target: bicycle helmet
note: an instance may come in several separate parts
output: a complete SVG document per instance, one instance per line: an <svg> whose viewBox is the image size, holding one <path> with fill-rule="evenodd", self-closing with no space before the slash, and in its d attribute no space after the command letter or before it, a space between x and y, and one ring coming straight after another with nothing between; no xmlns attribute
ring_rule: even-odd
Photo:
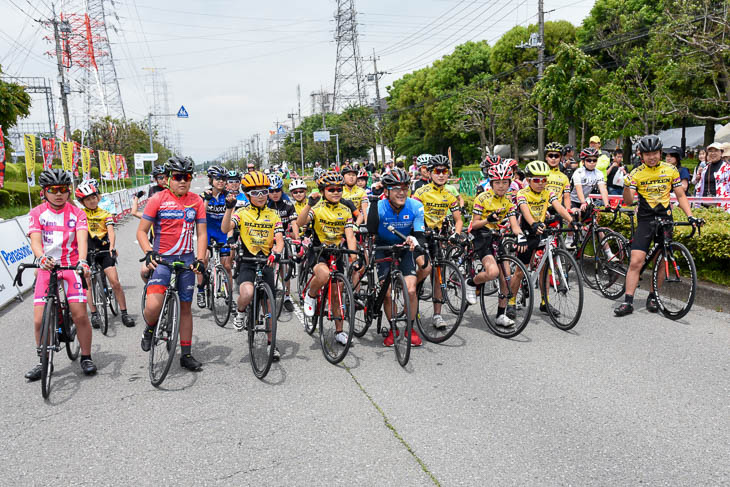
<svg viewBox="0 0 730 487"><path fill-rule="evenodd" d="M94 178L89 178L91 179L87 179L88 182L96 187L98 187L99 186L98 181Z"/></svg>
<svg viewBox="0 0 730 487"><path fill-rule="evenodd" d="M347 173L348 173L352 172L357 173L357 170L351 166L349 165L345 165L347 166L343 166L340 172L343 176Z"/></svg>
<svg viewBox="0 0 730 487"><path fill-rule="evenodd" d="M94 194L98 194L98 189L97 191L96 185L91 183L90 180L85 180L77 186L75 191L75 195L77 199L82 200L86 197Z"/></svg>
<svg viewBox="0 0 730 487"><path fill-rule="evenodd" d="M562 154L565 155L569 152L573 151L574 150L573 146L569 145L565 145L562 149Z"/></svg>
<svg viewBox="0 0 730 487"><path fill-rule="evenodd" d="M49 169L42 172L39 177L39 182L40 186L44 188L49 186L64 185L71 185L72 181L70 175L65 171L61 169Z"/></svg>
<svg viewBox="0 0 730 487"><path fill-rule="evenodd" d="M508 164L511 169L512 167L513 171L515 167L516 169L518 166L519 165L517 160L509 158L507 158L502 161L502 162Z"/></svg>
<svg viewBox="0 0 730 487"><path fill-rule="evenodd" d="M241 181L241 177L237 171L233 170L229 170L226 174L226 179L229 181Z"/></svg>
<svg viewBox="0 0 730 487"><path fill-rule="evenodd" d="M344 180L343 176L339 173L333 170L329 170L322 175L317 181L318 186L321 192L326 186L335 185L340 185L340 186L344 184Z"/></svg>
<svg viewBox="0 0 730 487"><path fill-rule="evenodd" d="M556 142L549 142L545 147L545 152L555 152L562 153L563 146L560 143Z"/></svg>
<svg viewBox="0 0 730 487"><path fill-rule="evenodd" d="M676 146L672 146L668 148L663 150L664 155L672 155L677 158L678 161L681 161L682 155L682 151L680 147Z"/></svg>
<svg viewBox="0 0 730 487"><path fill-rule="evenodd" d="M654 135L649 135L642 137L638 144L638 148L641 153L646 153L650 152L661 151L663 147L662 140L658 136Z"/></svg>
<svg viewBox="0 0 730 487"><path fill-rule="evenodd" d="M248 190L256 188L269 188L271 184L269 176L261 172L257 171L251 171L244 175L241 181L241 184L245 190Z"/></svg>
<svg viewBox="0 0 730 487"><path fill-rule="evenodd" d="M597 157L601 154L600 153L597 149L591 147L587 147L582 150L579 155L581 160L584 160L589 157Z"/></svg>
<svg viewBox="0 0 730 487"><path fill-rule="evenodd" d="M382 182L385 187L400 185L405 184L409 184L411 180L409 174L404 170L400 168L396 168L391 171L382 177Z"/></svg>
<svg viewBox="0 0 730 487"><path fill-rule="evenodd" d="M223 167L215 165L208 169L208 175L210 178L225 179L227 178L227 171Z"/></svg>
<svg viewBox="0 0 730 487"><path fill-rule="evenodd" d="M169 173L166 166L164 165L157 165L159 166L154 166L152 170L152 177L156 177L160 175L168 175Z"/></svg>
<svg viewBox="0 0 730 487"><path fill-rule="evenodd" d="M488 175L491 180L505 180L503 179L511 180L513 177L513 172L512 168L509 163L505 159L501 164L490 166L488 170Z"/></svg>
<svg viewBox="0 0 730 487"><path fill-rule="evenodd" d="M193 163L188 159L177 156L172 156L167 162L166 164L169 171L173 171L185 173L193 173Z"/></svg>
<svg viewBox="0 0 730 487"><path fill-rule="evenodd" d="M279 175L277 174L273 174L269 176L270 185L269 188L271 190L278 190L283 188L283 181Z"/></svg>
<svg viewBox="0 0 730 487"><path fill-rule="evenodd" d="M447 157L438 153L437 155L434 155L429 159L428 166L429 171L433 170L436 167L442 166L443 167L450 167L449 161Z"/></svg>
<svg viewBox="0 0 730 487"><path fill-rule="evenodd" d="M307 189L307 186L305 182L301 179L292 179L289 185L289 192L299 189Z"/></svg>
<svg viewBox="0 0 730 487"><path fill-rule="evenodd" d="M430 154L424 153L417 156L416 161L419 167L422 166L427 165L429 161L432 156Z"/></svg>
<svg viewBox="0 0 730 487"><path fill-rule="evenodd" d="M543 176L547 177L550 172L550 168L547 163L537 160L531 162L527 164L525 168L525 172L527 177L536 176Z"/></svg>
<svg viewBox="0 0 730 487"><path fill-rule="evenodd" d="M369 175L365 169L361 169L358 174L357 177L359 179L368 179L369 177Z"/></svg>

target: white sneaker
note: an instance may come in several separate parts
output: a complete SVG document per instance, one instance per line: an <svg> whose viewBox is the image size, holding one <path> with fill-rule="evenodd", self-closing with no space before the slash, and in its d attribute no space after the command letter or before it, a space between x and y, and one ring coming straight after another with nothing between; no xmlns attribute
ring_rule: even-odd
<svg viewBox="0 0 730 487"><path fill-rule="evenodd" d="M496 323L497 325L502 327L507 328L514 326L514 321L508 317L507 316L506 314L503 314L498 317L497 316Z"/></svg>
<svg viewBox="0 0 730 487"><path fill-rule="evenodd" d="M475 286L471 286L467 284L466 283L465 290L465 295L467 302L469 305L473 305L477 303L476 288Z"/></svg>
<svg viewBox="0 0 730 487"><path fill-rule="evenodd" d="M309 296L309 293L307 292L304 299L304 309L303 309L305 316L309 317L313 317L315 312L315 308L317 303L317 298Z"/></svg>
<svg viewBox="0 0 730 487"><path fill-rule="evenodd" d="M444 320L440 314L435 314L432 319L434 328L439 329L443 329L447 326Z"/></svg>
<svg viewBox="0 0 730 487"><path fill-rule="evenodd" d="M565 239L565 247L571 249L575 248L574 247L574 241L573 237L570 237L570 236Z"/></svg>
<svg viewBox="0 0 730 487"><path fill-rule="evenodd" d="M335 340L342 345L346 345L348 340L348 336L346 332L342 331L339 331L335 336Z"/></svg>
<svg viewBox="0 0 730 487"><path fill-rule="evenodd" d="M246 314L245 311L236 311L236 313L233 320L233 327L238 331L244 330L246 318Z"/></svg>
<svg viewBox="0 0 730 487"><path fill-rule="evenodd" d="M604 255L605 255L607 260L610 261L616 260L615 259L615 254L609 249L605 249L604 251Z"/></svg>

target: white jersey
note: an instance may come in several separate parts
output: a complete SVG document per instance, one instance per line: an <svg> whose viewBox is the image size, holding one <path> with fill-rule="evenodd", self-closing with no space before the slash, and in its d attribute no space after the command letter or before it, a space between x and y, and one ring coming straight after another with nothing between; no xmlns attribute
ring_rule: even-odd
<svg viewBox="0 0 730 487"><path fill-rule="evenodd" d="M571 202L580 203L577 193L576 183L580 185L585 199L593 192L598 191L598 185L601 184L605 185L605 178L602 172L597 169L590 171L583 167L579 167L573 174L572 178L573 188L570 195Z"/></svg>

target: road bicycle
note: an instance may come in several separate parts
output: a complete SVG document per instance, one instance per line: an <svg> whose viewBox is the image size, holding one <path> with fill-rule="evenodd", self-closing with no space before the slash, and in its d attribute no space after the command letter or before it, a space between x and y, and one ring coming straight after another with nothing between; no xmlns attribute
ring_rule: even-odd
<svg viewBox="0 0 730 487"><path fill-rule="evenodd" d="M231 312L233 290L233 286L228 273L221 262L221 257L220 253L222 248L230 248L232 245L225 242L217 242L207 247L210 254L207 270L206 297L206 305L211 310L217 325L224 328L229 319Z"/></svg>
<svg viewBox="0 0 730 487"><path fill-rule="evenodd" d="M581 271L584 283L592 289L599 289L596 275L599 267L599 261L606 258L605 254L607 249L599 245L601 240L607 233L612 231L609 227L615 222L617 214L613 208L599 208L589 204L585 213L587 215L581 230L573 233L573 249L569 249L565 246L562 238L560 239L561 247L569 251L580 265L579 267ZM598 220L600 213L609 213L613 215L613 220L606 226L599 226Z"/></svg>
<svg viewBox="0 0 730 487"><path fill-rule="evenodd" d="M105 254L111 254L110 250L88 250L88 256L90 264L91 295L91 299L95 307L101 318L101 330L102 334L107 335L108 331L108 312L110 312L116 317L119 311L118 302L115 294L113 290L108 284L105 273L101 266L97 261L98 256Z"/></svg>
<svg viewBox="0 0 730 487"><path fill-rule="evenodd" d="M58 277L59 272L68 270L76 272L76 266L65 266L55 265L50 272L49 283L43 311L38 351L41 362L41 392L44 399L49 397L51 390L51 382L53 371L53 358L55 353L61 351L61 343L65 343L65 349L70 360L74 361L78 358L80 351L80 344L77 337L76 326L71 319L69 306L64 286L59 284ZM22 288L22 275L25 269L31 268L40 269L38 264L21 264L18 268L13 284ZM86 283L82 275L81 286L86 290Z"/></svg>

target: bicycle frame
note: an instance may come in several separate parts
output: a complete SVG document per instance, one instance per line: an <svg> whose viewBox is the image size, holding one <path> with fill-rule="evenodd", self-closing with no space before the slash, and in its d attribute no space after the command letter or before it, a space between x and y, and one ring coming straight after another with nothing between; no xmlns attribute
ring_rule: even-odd
<svg viewBox="0 0 730 487"><path fill-rule="evenodd" d="M556 243L557 236L553 233L564 232L569 230L550 230L549 233L541 242L544 246L545 250L537 265L532 270L532 265L527 269L533 273L532 279L535 286L541 289L539 285L539 277L541 274L543 267L548 263L552 275L557 275L564 276L565 274L562 264L562 262L557 262L559 274L556 274L555 264L556 264L552 256L552 250ZM549 284L553 287L554 291L558 293L558 280L554 279L551 279ZM566 279L561 279L564 285L569 288L569 284Z"/></svg>

